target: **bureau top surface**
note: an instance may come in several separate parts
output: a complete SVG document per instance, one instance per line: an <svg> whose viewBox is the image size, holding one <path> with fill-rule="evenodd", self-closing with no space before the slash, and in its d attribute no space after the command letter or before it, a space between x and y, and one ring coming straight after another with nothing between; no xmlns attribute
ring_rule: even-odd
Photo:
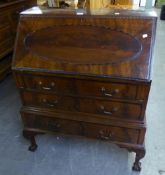
<svg viewBox="0 0 165 175"><path fill-rule="evenodd" d="M88 9L40 9L38 6L29 10L22 12L21 15L15 47L13 62L13 69L23 71L32 71L47 72L59 74L67 74L85 76L94 76L129 79L150 80L151 65L153 48L154 44L156 25L156 16L154 12L136 11L128 10L96 9L92 11Z"/></svg>

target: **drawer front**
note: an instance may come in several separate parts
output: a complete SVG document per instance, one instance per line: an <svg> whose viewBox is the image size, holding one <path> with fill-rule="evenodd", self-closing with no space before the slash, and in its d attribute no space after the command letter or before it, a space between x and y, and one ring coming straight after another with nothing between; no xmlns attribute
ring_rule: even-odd
<svg viewBox="0 0 165 175"><path fill-rule="evenodd" d="M60 94L73 94L75 90L74 87L74 83L69 79L53 77L43 76L23 76L23 83L24 88L32 89L33 90L49 92L54 92Z"/></svg>
<svg viewBox="0 0 165 175"><path fill-rule="evenodd" d="M59 110L72 111L76 111L76 107L77 103L76 100L70 97L61 96L45 94L37 93L24 92L20 94L22 94L22 97L24 105L30 106L34 106L54 109Z"/></svg>
<svg viewBox="0 0 165 175"><path fill-rule="evenodd" d="M25 127L27 128L31 128L44 130L49 131L75 135L85 136L89 138L99 139L109 141L123 142L128 143L137 144L140 130L136 129L130 129L122 127L103 125L96 124L81 122L63 119L60 119L36 115L23 113L22 116L23 122Z"/></svg>
<svg viewBox="0 0 165 175"><path fill-rule="evenodd" d="M53 118L33 115L31 114L22 114L22 118L23 120L24 126L28 128L32 128L46 130L54 132L58 132L66 134L81 135L81 128L79 122L73 121L62 119Z"/></svg>
<svg viewBox="0 0 165 175"><path fill-rule="evenodd" d="M76 81L77 85L77 92L82 95L89 96L93 96L106 97L113 98L130 99L135 99L136 97L137 90L137 86L136 85L128 84L115 83L109 82L103 82L80 80L82 81Z"/></svg>
<svg viewBox="0 0 165 175"><path fill-rule="evenodd" d="M36 76L24 75L26 76L22 76L23 80L24 88L26 88L36 90L42 90L55 92L59 94L72 94L82 96L101 97L105 98L105 97L109 98L130 99L134 99L136 98L137 90L137 86L135 85L130 84L112 83L92 81L82 80L68 78L64 78L45 76ZM21 85L19 86L22 86L22 82Z"/></svg>
<svg viewBox="0 0 165 175"><path fill-rule="evenodd" d="M48 108L59 110L71 111L87 113L103 115L109 117L114 117L121 118L125 119L138 120L141 114L141 105L135 104L108 101L102 100L96 100L81 98L80 99L64 96L60 96L49 94L36 93L26 92L22 92L22 98L25 106L34 106Z"/></svg>
<svg viewBox="0 0 165 175"><path fill-rule="evenodd" d="M9 40L7 39L12 38L12 34L10 30L10 26L6 26L6 27L0 29L0 42L2 42L6 40L6 39Z"/></svg>
<svg viewBox="0 0 165 175"><path fill-rule="evenodd" d="M122 142L129 143L134 143L134 144L138 143L138 139L140 130L136 129L131 129L119 127L113 126L100 125L96 124L92 124L86 123L84 126L84 135L91 138L95 138L110 141Z"/></svg>
<svg viewBox="0 0 165 175"><path fill-rule="evenodd" d="M85 99L81 99L79 105L80 111L83 112L95 114L99 114L111 117L117 117L119 118L136 120L140 117L142 109L140 104L133 104L129 103L117 102L105 100L99 100Z"/></svg>

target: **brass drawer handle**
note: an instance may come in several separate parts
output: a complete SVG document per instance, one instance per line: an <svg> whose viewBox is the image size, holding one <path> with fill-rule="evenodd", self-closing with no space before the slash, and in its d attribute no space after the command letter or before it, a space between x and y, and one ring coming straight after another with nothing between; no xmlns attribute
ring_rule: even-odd
<svg viewBox="0 0 165 175"><path fill-rule="evenodd" d="M50 87L48 87L42 86L43 83L41 81L38 83L40 87L44 90L51 90L55 87L55 83L53 82L51 82Z"/></svg>
<svg viewBox="0 0 165 175"><path fill-rule="evenodd" d="M119 89L115 89L113 92L109 93L107 93L107 90L103 87L102 86L101 90L104 96L112 97L114 95L119 93Z"/></svg>
<svg viewBox="0 0 165 175"><path fill-rule="evenodd" d="M47 87L42 87L43 90L51 90L53 88Z"/></svg>
<svg viewBox="0 0 165 175"><path fill-rule="evenodd" d="M104 140L111 140L112 139L112 135L113 135L111 131L109 131L106 133L102 130L100 130L99 133L99 137Z"/></svg>
<svg viewBox="0 0 165 175"><path fill-rule="evenodd" d="M110 111L106 111L104 106L101 105L100 108L102 112L103 113L107 115L112 115L113 113L118 111L118 109L119 108L115 107Z"/></svg>
<svg viewBox="0 0 165 175"><path fill-rule="evenodd" d="M52 101L54 102L49 102L45 99L42 100L42 101L45 105L50 107L54 107L58 104L58 100Z"/></svg>

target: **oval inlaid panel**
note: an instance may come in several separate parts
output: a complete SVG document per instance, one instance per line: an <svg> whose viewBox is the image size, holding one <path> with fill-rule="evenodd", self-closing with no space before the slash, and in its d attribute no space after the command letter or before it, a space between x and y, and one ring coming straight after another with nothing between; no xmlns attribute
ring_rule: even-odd
<svg viewBox="0 0 165 175"><path fill-rule="evenodd" d="M102 27L86 26L55 26L37 31L26 37L25 46L31 53L36 55L43 59L47 59L51 61L74 64L108 64L121 62L126 61L137 58L140 53L142 49L141 43L135 38L125 33L117 31Z"/></svg>

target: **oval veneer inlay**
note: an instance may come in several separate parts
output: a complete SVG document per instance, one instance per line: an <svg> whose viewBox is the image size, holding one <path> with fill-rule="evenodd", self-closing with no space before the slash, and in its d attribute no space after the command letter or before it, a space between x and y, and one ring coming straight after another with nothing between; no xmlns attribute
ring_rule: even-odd
<svg viewBox="0 0 165 175"><path fill-rule="evenodd" d="M43 59L46 59L52 61L64 63L77 64L112 64L121 62L126 61L137 58L141 52L142 48L141 43L135 38L128 34L121 32L102 27L84 26L56 26L47 28L36 31L30 35L27 36L25 40L25 46L28 51L37 56Z"/></svg>

